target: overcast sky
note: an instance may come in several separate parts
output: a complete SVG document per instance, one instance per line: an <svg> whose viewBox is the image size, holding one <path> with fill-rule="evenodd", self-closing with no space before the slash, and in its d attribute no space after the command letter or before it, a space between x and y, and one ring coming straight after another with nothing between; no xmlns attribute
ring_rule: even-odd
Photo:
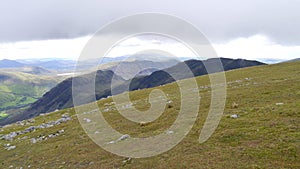
<svg viewBox="0 0 300 169"><path fill-rule="evenodd" d="M183 18L194 25L207 36L214 46L218 54L223 57L240 57L248 59L265 58L285 59L299 57L300 53L300 12L299 8L300 4L300 0L205 0L186 0L182 1L168 0L153 0L149 1L133 0L120 1L112 0L107 1L103 0L87 0L83 1L65 0L0 0L0 58L24 58L51 57L74 58L78 56L82 48L90 36L107 23L124 16L144 12L157 12L169 14Z"/></svg>

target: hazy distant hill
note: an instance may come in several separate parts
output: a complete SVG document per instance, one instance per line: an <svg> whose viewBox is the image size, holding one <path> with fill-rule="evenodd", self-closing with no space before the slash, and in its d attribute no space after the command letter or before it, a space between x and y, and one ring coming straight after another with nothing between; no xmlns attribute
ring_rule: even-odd
<svg viewBox="0 0 300 169"><path fill-rule="evenodd" d="M25 64L12 60L4 59L2 60L0 60L0 68L16 68L25 66Z"/></svg>
<svg viewBox="0 0 300 169"><path fill-rule="evenodd" d="M128 61L120 62L114 62L110 64L103 64L105 65L99 67L100 69L102 68L105 70L111 70L116 74L124 78L125 79L129 79L133 78L132 76L136 74L140 76L143 75L148 75L154 72L155 71L160 70L173 66L179 62L178 60L172 59L168 59L170 60L159 61L139 60Z"/></svg>
<svg viewBox="0 0 300 169"><path fill-rule="evenodd" d="M55 73L55 72L49 70L41 67L31 66L22 66L22 67L6 68L4 68L0 69L3 72L20 72L36 75L49 75Z"/></svg>
<svg viewBox="0 0 300 169"><path fill-rule="evenodd" d="M33 67L37 67L49 70L49 71L66 72L71 72L75 70L75 68L80 71L87 72L85 71L95 70L94 64L97 63L100 65L107 65L103 67L111 67L121 62L125 64L132 62L141 62L140 66L142 66L148 63L142 63L143 61L148 62L153 61L152 66L158 65L158 69L162 69L173 65L177 63L175 59L154 53L150 54L138 54L127 56L114 57L114 58L109 57L105 57L97 59L93 59L85 60L81 61L78 65L77 60L57 59L27 59L11 60L5 59L0 61L0 68L10 68ZM183 57L178 59L184 59ZM155 64L159 62L161 64Z"/></svg>

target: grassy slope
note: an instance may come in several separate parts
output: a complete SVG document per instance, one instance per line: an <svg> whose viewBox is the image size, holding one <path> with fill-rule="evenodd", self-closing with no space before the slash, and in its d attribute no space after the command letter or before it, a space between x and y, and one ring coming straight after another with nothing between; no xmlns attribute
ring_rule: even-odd
<svg viewBox="0 0 300 169"><path fill-rule="evenodd" d="M130 163L124 164L123 158L105 151L92 142L82 129L75 116L70 122L48 129L40 129L26 135L30 138L53 133L61 129L66 130L63 135L32 145L28 139L16 139L9 144L18 146L13 150L7 151L2 148L0 152L0 168L6 168L11 165L18 167L22 166L26 168L29 164L33 168L151 168L299 168L300 138L300 89L300 62L296 62L248 68L226 72L227 80L229 82L226 108L224 115L217 129L210 139L202 144L198 143L199 132L203 125L210 102L210 94L209 89L201 90L201 106L198 118L192 130L183 141L170 151L154 157L143 159L133 159ZM169 127L176 117L178 106L178 91L175 91L177 85L173 83L159 88L168 93L171 99L175 99L171 108L167 109L165 113L158 119L146 126L142 127L121 117L118 113L109 112L105 114L106 119L119 131L136 137L153 135L163 131ZM67 109L45 116L36 117L36 124L56 119L65 113L74 114L74 109ZM139 109L144 109L149 105L141 100L146 97L151 89L137 91L131 92L132 100L140 101ZM3 129L2 134L23 129L29 126L12 125ZM208 85L208 76L204 76L196 78L200 86ZM235 119L227 117L233 113L239 114L241 118ZM97 103L102 106L112 100L104 99ZM239 107L234 109L230 107L233 102L239 103ZM1 146L9 142L0 140ZM285 104L277 106L278 101ZM253 78L249 82L246 78ZM241 79L243 82L234 82Z"/></svg>

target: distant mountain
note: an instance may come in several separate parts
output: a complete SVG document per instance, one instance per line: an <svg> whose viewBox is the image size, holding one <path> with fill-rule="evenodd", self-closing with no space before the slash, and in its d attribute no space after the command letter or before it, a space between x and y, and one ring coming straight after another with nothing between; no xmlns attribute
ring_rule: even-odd
<svg viewBox="0 0 300 169"><path fill-rule="evenodd" d="M170 59L169 60L159 61L139 60L128 61L120 62L114 62L110 64L105 64L100 66L99 69L110 70L114 72L116 74L122 77L127 80L135 77L131 77L136 74L137 74L137 76L145 75L149 75L155 71L160 70L173 66L178 63L179 63L179 61Z"/></svg>
<svg viewBox="0 0 300 169"><path fill-rule="evenodd" d="M59 59L52 58L44 59L28 59L10 60L8 59L0 60L0 69L7 68L12 68L18 71L21 67L20 71L23 72L35 74L42 74L46 73L45 69L50 72L63 73L68 73L72 72L76 69L77 71L86 72L90 72L96 69L95 63L98 63L101 69L111 70L116 71L116 65L120 65L118 64L121 63L122 71L119 71L119 74L125 78L134 71L132 61L137 66L136 68L144 67L145 69L152 68L157 68L158 70L166 68L172 66L181 61L188 58L174 58L166 56L156 53L148 53L146 54L141 53L137 54L125 56L115 57L114 58L110 57L105 57L97 59L90 59L84 60L77 64L77 60ZM126 65L131 65L132 69L130 70L126 70ZM31 67L32 71L26 71ZM152 67L147 66L151 65Z"/></svg>
<svg viewBox="0 0 300 169"><path fill-rule="evenodd" d="M260 61L264 63L270 64L274 64L283 62L286 60L282 59L270 58L262 58L257 60Z"/></svg>
<svg viewBox="0 0 300 169"><path fill-rule="evenodd" d="M76 61L70 60L17 60L13 60L3 59L5 60L0 60L0 69L4 69L9 68L15 71L27 72L31 72L33 74L42 74L46 72L47 71L53 70L58 71L67 71L74 70L74 66L76 65ZM28 70L31 69L30 71Z"/></svg>
<svg viewBox="0 0 300 169"><path fill-rule="evenodd" d="M41 67L31 66L25 66L21 67L7 68L4 68L0 69L1 71L6 72L20 72L36 75L49 75L53 73L54 73L54 72Z"/></svg>
<svg viewBox="0 0 300 169"><path fill-rule="evenodd" d="M70 60L51 60L49 61L45 61L37 62L29 65L32 66L42 67L46 69L50 69L60 71L66 71L73 70L76 63L76 61Z"/></svg>
<svg viewBox="0 0 300 169"><path fill-rule="evenodd" d="M52 71L46 69L41 67L29 66L25 66L27 67L22 67L19 71L26 73L37 75L47 75L52 73Z"/></svg>
<svg viewBox="0 0 300 169"><path fill-rule="evenodd" d="M155 68L147 68L149 69L145 69L141 71L136 75L139 76L145 76L150 75L154 72L159 71L159 69Z"/></svg>
<svg viewBox="0 0 300 169"><path fill-rule="evenodd" d="M135 82L130 84L130 90L135 90L139 89L155 87L161 85L173 82L176 81L169 75L171 74L175 76L179 79L183 79L190 78L188 72L184 72L184 66L187 65L193 73L194 75L192 76L199 76L207 74L207 73L206 69L204 65L206 64L207 65L212 64L218 61L220 59L209 59L204 61L196 60L188 60L184 62L179 63L176 65L172 67L163 70L157 71L148 76L142 77L138 77L132 80ZM241 68L262 65L264 65L264 63L256 61L252 61L243 59L234 59L220 58L224 71ZM218 72L223 70L216 69L214 72ZM170 74L166 73L169 72Z"/></svg>
<svg viewBox="0 0 300 169"><path fill-rule="evenodd" d="M297 59L294 59L286 61L287 62L291 62L300 61L300 58L295 58Z"/></svg>
<svg viewBox="0 0 300 169"><path fill-rule="evenodd" d="M0 60L0 68L17 68L25 66L25 64L12 60L4 59L2 60Z"/></svg>

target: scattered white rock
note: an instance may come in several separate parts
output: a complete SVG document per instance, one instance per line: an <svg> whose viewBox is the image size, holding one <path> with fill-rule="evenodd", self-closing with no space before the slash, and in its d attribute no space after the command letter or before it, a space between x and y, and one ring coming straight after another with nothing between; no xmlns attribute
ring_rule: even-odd
<svg viewBox="0 0 300 169"><path fill-rule="evenodd" d="M123 105L122 108L125 109L131 108L133 104L132 103L128 103L130 104Z"/></svg>
<svg viewBox="0 0 300 169"><path fill-rule="evenodd" d="M88 123L89 123L93 120L91 120L87 118L82 119Z"/></svg>
<svg viewBox="0 0 300 169"><path fill-rule="evenodd" d="M10 146L5 149L7 150L9 150L7 151L15 149L17 147L15 146Z"/></svg>
<svg viewBox="0 0 300 169"><path fill-rule="evenodd" d="M124 140L130 137L128 134L124 134L126 135L122 135L118 140L119 141Z"/></svg>
<svg viewBox="0 0 300 169"><path fill-rule="evenodd" d="M171 130L169 130L165 133L168 134L173 134L175 132Z"/></svg>
<svg viewBox="0 0 300 169"><path fill-rule="evenodd" d="M125 163L124 164L130 163L132 159L131 158L127 158L121 162Z"/></svg>
<svg viewBox="0 0 300 169"><path fill-rule="evenodd" d="M113 141L111 141L106 144L114 144L114 143L128 139L130 136L127 134L123 135L118 139Z"/></svg>
<svg viewBox="0 0 300 169"><path fill-rule="evenodd" d="M27 122L31 123L35 123L35 119L28 119Z"/></svg>
<svg viewBox="0 0 300 169"><path fill-rule="evenodd" d="M7 141L12 141L15 136L16 138L16 136L31 132L35 131L37 129L49 128L60 124L67 121L71 120L71 117L67 114L65 114L61 116L63 117L55 121L51 121L46 123L42 123L41 125L35 126L31 126L22 131L12 132L8 134L1 136L0 139L9 140Z"/></svg>
<svg viewBox="0 0 300 169"><path fill-rule="evenodd" d="M103 112L107 112L110 111L110 108L107 108L103 110Z"/></svg>
<svg viewBox="0 0 300 169"><path fill-rule="evenodd" d="M230 116L230 117L235 119L240 117L239 116L238 114L234 114Z"/></svg>
<svg viewBox="0 0 300 169"><path fill-rule="evenodd" d="M34 138L32 138L30 139L32 144L34 144L38 141Z"/></svg>
<svg viewBox="0 0 300 169"><path fill-rule="evenodd" d="M113 144L117 141L111 141L109 142L107 143L109 144Z"/></svg>
<svg viewBox="0 0 300 169"><path fill-rule="evenodd" d="M283 105L285 103L279 102L281 103L276 103L277 106Z"/></svg>

